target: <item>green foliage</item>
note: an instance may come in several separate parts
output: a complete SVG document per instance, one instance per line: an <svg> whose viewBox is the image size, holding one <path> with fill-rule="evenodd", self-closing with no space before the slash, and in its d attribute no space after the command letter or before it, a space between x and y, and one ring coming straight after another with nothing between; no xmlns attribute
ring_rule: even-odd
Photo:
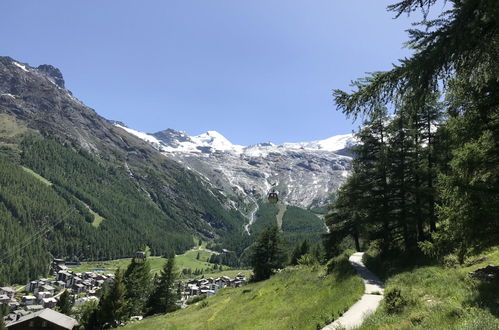
<svg viewBox="0 0 499 330"><path fill-rule="evenodd" d="M130 316L141 315L145 313L146 306L151 290L151 268L148 258L144 261L139 261L132 259L130 264L124 273L125 297L128 302L128 312Z"/></svg>
<svg viewBox="0 0 499 330"><path fill-rule="evenodd" d="M396 314L402 312L403 308L407 305L407 302L405 298L404 298L400 289L392 287L388 290L385 291L384 298L384 307L389 314Z"/></svg>
<svg viewBox="0 0 499 330"><path fill-rule="evenodd" d="M166 313L171 312L177 309L176 302L178 298L176 289L174 286L178 276L175 267L175 256L172 252L168 258L167 262L160 274L154 282L154 287L147 303L148 310L148 314Z"/></svg>
<svg viewBox="0 0 499 330"><path fill-rule="evenodd" d="M97 324L101 327L114 327L127 320L129 307L126 298L126 291L123 278L123 273L119 268L115 274L114 282L108 287L105 290L99 302L97 310Z"/></svg>
<svg viewBox="0 0 499 330"><path fill-rule="evenodd" d="M360 142L352 176L335 203L335 212L330 218L330 250L335 251L338 243L333 236L362 235L369 240L379 240L382 253L392 253L397 250L410 254L420 246L429 255L440 257L454 252L461 263L467 255L495 244L499 239L499 226L497 219L499 208L499 146L497 142L499 138L499 57L499 11L495 2L488 0L450 1L449 8L438 19L421 21L418 28L410 29L408 45L414 50L413 55L403 60L390 71L374 73L353 83L353 92L335 91L334 96L339 108L348 116L366 115L367 120L359 135ZM421 9L425 14L436 1L405 0L388 7L399 15ZM391 120L387 120L383 108L386 104L396 111ZM357 195L356 211L346 203L352 200ZM432 244L418 244L426 241Z"/></svg>
<svg viewBox="0 0 499 330"><path fill-rule="evenodd" d="M252 247L251 258L251 266L252 264L254 274L252 279L255 281L261 281L267 279L279 269L283 267L286 256L282 246L282 239L278 228L275 225L274 227L270 227L261 233L257 240Z"/></svg>
<svg viewBox="0 0 499 330"><path fill-rule="evenodd" d="M336 257L329 260L326 265L327 273L335 276L339 278L351 276L355 276L355 271L352 267L349 261L349 258L353 251L347 250L340 255Z"/></svg>
<svg viewBox="0 0 499 330"><path fill-rule="evenodd" d="M277 226L276 218L278 211L276 204L264 203L259 205L259 208L255 215L255 221L251 227L252 234L257 236L267 228L271 226Z"/></svg>
<svg viewBox="0 0 499 330"><path fill-rule="evenodd" d="M472 278L469 274L470 272L488 265L489 264L499 264L499 249L497 247L480 255L476 255L471 258L469 264L460 265L450 268L443 266L424 266L416 267L410 262L405 262L405 266L394 265L393 259L390 274L387 278L384 302L374 315L370 316L360 328L361 330L372 329L459 329L497 329L499 325L499 306L497 302L497 293L499 289L499 283L485 282ZM388 294L397 288L403 301L403 308L397 309L397 313L392 313L388 305L396 307L398 299L398 294L394 294L394 299L389 298Z"/></svg>
<svg viewBox="0 0 499 330"><path fill-rule="evenodd" d="M290 264L292 265L296 265L298 264L298 260L304 255L309 253L310 248L307 240L305 240L300 243L296 244L296 245L291 255L290 260Z"/></svg>
<svg viewBox="0 0 499 330"><path fill-rule="evenodd" d="M309 211L293 206L287 206L286 212L284 213L282 225L283 237L286 242L287 247L291 248L296 245L299 241L305 240L312 241L318 241L323 233L325 233L325 226L323 220Z"/></svg>
<svg viewBox="0 0 499 330"><path fill-rule="evenodd" d="M0 308L0 330L7 330L6 325L4 319L4 315L5 313L4 308ZM1 306L0 304L0 307L3 307L3 303Z"/></svg>
<svg viewBox="0 0 499 330"><path fill-rule="evenodd" d="M189 305L194 304L207 298L207 296L203 294L195 296L194 296L187 299L186 304Z"/></svg>
<svg viewBox="0 0 499 330"><path fill-rule="evenodd" d="M79 323L80 323L84 330L91 330L98 329L97 317L98 309L98 304L99 304L97 300L91 300L77 307L75 311L75 316Z"/></svg>
<svg viewBox="0 0 499 330"><path fill-rule="evenodd" d="M66 315L70 315L72 313L72 309L74 305L74 298L71 294L70 290L66 289L60 296L56 306L58 311Z"/></svg>
<svg viewBox="0 0 499 330"><path fill-rule="evenodd" d="M317 263L318 262L314 255L308 253L306 254L301 255L297 262L297 264L302 265L311 266Z"/></svg>

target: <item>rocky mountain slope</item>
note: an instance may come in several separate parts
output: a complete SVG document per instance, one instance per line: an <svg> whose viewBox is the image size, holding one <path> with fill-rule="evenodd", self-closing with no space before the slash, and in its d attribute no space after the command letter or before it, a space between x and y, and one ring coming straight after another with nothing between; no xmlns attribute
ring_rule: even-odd
<svg viewBox="0 0 499 330"><path fill-rule="evenodd" d="M197 136L189 136L183 132L169 129L152 134L146 134L121 125L115 125L149 143L166 156L174 159L204 176L212 185L227 195L241 199L250 204L255 204L264 199L269 190L274 188L280 193L281 199L284 203L305 208L326 205L329 201L330 197L345 180L351 168L351 158L347 151L355 142L351 134L334 136L324 140L300 143L286 143L279 145L265 143L249 146L242 146L233 144L218 132L212 130Z"/></svg>
<svg viewBox="0 0 499 330"><path fill-rule="evenodd" d="M229 200L196 174L163 155L142 140L117 127L75 98L65 86L61 72L53 66L43 65L36 68L7 57L0 57L0 215L0 281L13 281L35 276L48 269L45 263L53 256L74 259L103 259L129 256L142 245L148 245L156 255L166 253L172 249L181 251L193 245L193 236L215 240L232 249L237 249L246 219L233 207Z"/></svg>

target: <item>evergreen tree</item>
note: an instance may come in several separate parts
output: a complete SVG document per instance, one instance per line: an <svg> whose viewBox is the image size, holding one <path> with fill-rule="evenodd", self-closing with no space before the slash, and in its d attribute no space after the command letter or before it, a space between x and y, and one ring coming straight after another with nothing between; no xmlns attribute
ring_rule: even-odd
<svg viewBox="0 0 499 330"><path fill-rule="evenodd" d="M146 304L151 290L151 285L150 264L148 260L137 260L133 257L124 275L124 281L126 292L125 297L128 302L129 312L129 316L142 315L145 311Z"/></svg>
<svg viewBox="0 0 499 330"><path fill-rule="evenodd" d="M70 292L70 290L66 289L61 295L58 301L56 306L58 311L66 315L70 315L74 304L74 299Z"/></svg>
<svg viewBox="0 0 499 330"><path fill-rule="evenodd" d="M0 314L0 330L7 330L4 319L2 314Z"/></svg>
<svg viewBox="0 0 499 330"><path fill-rule="evenodd" d="M79 322L85 330L95 330L103 328L99 326L97 318L98 316L98 309L99 305L98 301L94 300L90 300L77 308L76 311L76 317Z"/></svg>
<svg viewBox="0 0 499 330"><path fill-rule="evenodd" d="M172 252L169 256L167 262L163 268L159 276L155 282L153 291L149 298L148 305L148 314L167 313L176 310L177 308L176 302L178 299L175 286L175 282L178 276L175 267L175 254Z"/></svg>
<svg viewBox="0 0 499 330"><path fill-rule="evenodd" d="M4 319L4 314L5 316L8 312L8 309L4 307L8 307L6 306L8 305L0 304L0 330L7 330L6 325Z"/></svg>
<svg viewBox="0 0 499 330"><path fill-rule="evenodd" d="M282 247L282 240L280 232L277 227L269 227L262 232L253 246L250 258L250 261L253 268L253 281L259 281L267 279L278 269L283 267L286 256L284 249Z"/></svg>
<svg viewBox="0 0 499 330"><path fill-rule="evenodd" d="M353 168L367 184L362 190L371 206L362 223L368 233L367 238L380 240L382 251L401 247L408 252L419 246L429 247L423 240L432 240L433 252L441 254L457 251L461 260L471 251L495 244L499 239L499 225L497 219L499 208L499 119L499 56L499 11L496 2L487 0L462 1L450 0L450 9L434 20L425 20L421 23L422 29L411 29L408 45L415 51L412 56L403 60L390 71L378 72L355 82L353 92L334 91L335 101L345 114L354 118L365 114L371 122L376 118L380 104L387 104L394 108L396 116L388 128L388 140L381 141L391 162L376 162L387 171L362 171L362 164L372 166L361 154L358 166ZM389 7L397 16L420 9L426 16L428 8L437 1L431 0L403 0ZM337 203L333 224L351 224L355 221L346 212L348 208ZM446 102L442 106L435 101L443 94ZM376 134L377 140L383 140L380 134ZM386 179L384 184L375 177ZM341 225L339 229L352 227Z"/></svg>
<svg viewBox="0 0 499 330"><path fill-rule="evenodd" d="M123 272L118 268L116 272L114 281L110 286L106 288L99 302L97 316L97 322L100 327L113 327L117 326L123 322L128 318L128 309L127 302L125 297L126 293L123 277Z"/></svg>

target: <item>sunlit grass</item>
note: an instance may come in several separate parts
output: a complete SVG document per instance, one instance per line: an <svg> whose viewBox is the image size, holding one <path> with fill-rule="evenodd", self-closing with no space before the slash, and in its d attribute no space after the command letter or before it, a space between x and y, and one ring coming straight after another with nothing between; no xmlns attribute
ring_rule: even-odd
<svg viewBox="0 0 499 330"><path fill-rule="evenodd" d="M249 284L240 288L230 288L219 291L216 295L182 310L170 314L148 318L142 321L127 325L124 329L299 329L315 329L329 323L341 315L362 295L364 287L360 278L356 276L348 276L340 280L333 275L326 276L322 269L299 266L285 269L268 280L262 282Z"/></svg>
<svg viewBox="0 0 499 330"><path fill-rule="evenodd" d="M387 289L394 288L400 289L404 298L408 302L400 314L389 314L385 308L386 300L375 314L368 318L360 329L486 329L499 329L499 285L484 283L469 276L469 272L490 264L499 265L499 249L495 248L479 256L475 256L472 260L478 260L483 257L487 258L476 265L448 267L438 266L430 266L422 267L400 273L388 278Z"/></svg>

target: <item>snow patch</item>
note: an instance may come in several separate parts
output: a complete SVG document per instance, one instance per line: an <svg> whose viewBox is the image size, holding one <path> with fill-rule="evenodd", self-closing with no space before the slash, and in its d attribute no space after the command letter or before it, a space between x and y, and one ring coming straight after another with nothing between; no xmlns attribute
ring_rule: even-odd
<svg viewBox="0 0 499 330"><path fill-rule="evenodd" d="M30 71L26 68L26 66L17 62L13 61L12 63L23 70L23 71L28 72Z"/></svg>
<svg viewBox="0 0 499 330"><path fill-rule="evenodd" d="M161 142L153 136L147 134L142 132L131 129L127 127L122 126L118 124L115 124L115 126L120 128L137 137L151 144L158 149L160 148Z"/></svg>

